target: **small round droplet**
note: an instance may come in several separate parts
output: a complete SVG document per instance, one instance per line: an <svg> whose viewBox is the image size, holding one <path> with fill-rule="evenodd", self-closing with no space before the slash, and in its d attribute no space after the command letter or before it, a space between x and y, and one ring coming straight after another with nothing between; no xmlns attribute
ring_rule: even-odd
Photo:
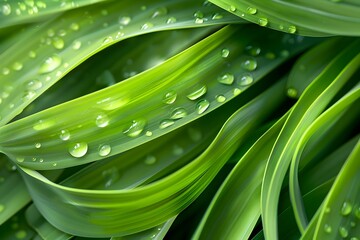
<svg viewBox="0 0 360 240"><path fill-rule="evenodd" d="M11 6L8 4L3 4L1 10L2 14L6 16L10 15L11 13Z"/></svg>
<svg viewBox="0 0 360 240"><path fill-rule="evenodd" d="M20 230L15 233L15 237L18 239L22 239L26 238L27 234L28 233L24 230Z"/></svg>
<svg viewBox="0 0 360 240"><path fill-rule="evenodd" d="M70 135L69 131L65 130L61 130L60 133L59 137L60 137L61 140L66 141L70 139Z"/></svg>
<svg viewBox="0 0 360 240"><path fill-rule="evenodd" d="M35 51L30 51L28 54L29 57L32 58L36 58L37 55Z"/></svg>
<svg viewBox="0 0 360 240"><path fill-rule="evenodd" d="M349 234L347 229L344 227L339 227L339 233L342 238L347 238Z"/></svg>
<svg viewBox="0 0 360 240"><path fill-rule="evenodd" d="M56 49L63 49L65 44L64 40L62 38L56 37L54 39L53 37L52 44Z"/></svg>
<svg viewBox="0 0 360 240"><path fill-rule="evenodd" d="M100 146L98 151L100 156L104 157L105 156L109 155L111 151L111 149L110 145L104 145Z"/></svg>
<svg viewBox="0 0 360 240"><path fill-rule="evenodd" d="M239 95L242 91L242 90L238 88L234 88L233 93L234 97L235 96Z"/></svg>
<svg viewBox="0 0 360 240"><path fill-rule="evenodd" d="M75 40L72 45L72 49L76 50L80 49L82 44L81 41L77 40Z"/></svg>
<svg viewBox="0 0 360 240"><path fill-rule="evenodd" d="M24 162L25 158L24 160L24 157L18 157L16 158L17 162L22 163L20 162Z"/></svg>
<svg viewBox="0 0 360 240"><path fill-rule="evenodd" d="M71 145L69 148L69 153L74 157L79 158L85 156L88 150L88 146L87 143L83 142L79 142L81 143L76 143Z"/></svg>
<svg viewBox="0 0 360 240"><path fill-rule="evenodd" d="M154 24L150 22L148 22L144 23L141 27L141 30L147 30L154 27Z"/></svg>
<svg viewBox="0 0 360 240"><path fill-rule="evenodd" d="M109 119L107 115L103 113L99 114L96 118L96 125L101 128L108 126L109 122Z"/></svg>
<svg viewBox="0 0 360 240"><path fill-rule="evenodd" d="M26 86L28 90L33 91L35 91L41 88L42 88L43 85L41 81L37 80L32 80L28 82Z"/></svg>
<svg viewBox="0 0 360 240"><path fill-rule="evenodd" d="M216 13L212 16L212 20L219 20L223 18L223 15L218 13Z"/></svg>
<svg viewBox="0 0 360 240"><path fill-rule="evenodd" d="M253 15L257 13L257 9L253 7L248 7L246 11L248 14Z"/></svg>
<svg viewBox="0 0 360 240"><path fill-rule="evenodd" d="M225 48L221 50L221 55L223 58L227 58L228 57L230 53L229 49Z"/></svg>
<svg viewBox="0 0 360 240"><path fill-rule="evenodd" d="M160 129L164 129L169 127L171 126L176 122L172 120L163 120L162 122L161 120L159 127Z"/></svg>
<svg viewBox="0 0 360 240"><path fill-rule="evenodd" d="M330 225L326 224L324 226L324 231L327 233L331 233L332 231L332 227Z"/></svg>
<svg viewBox="0 0 360 240"><path fill-rule="evenodd" d="M207 90L207 87L204 85L194 91L187 95L187 98L191 100L195 100L206 94Z"/></svg>
<svg viewBox="0 0 360 240"><path fill-rule="evenodd" d="M146 165L151 165L155 164L157 159L156 158L156 157L152 155L148 155L147 157L146 155L145 161L144 161Z"/></svg>
<svg viewBox="0 0 360 240"><path fill-rule="evenodd" d="M38 149L41 148L41 143L37 143L34 145L36 146L34 147Z"/></svg>
<svg viewBox="0 0 360 240"><path fill-rule="evenodd" d="M196 106L196 110L198 114L202 114L203 113L207 110L210 105L210 104L206 99L202 99L204 100L199 101Z"/></svg>
<svg viewBox="0 0 360 240"><path fill-rule="evenodd" d="M15 62L12 66L13 70L18 71L19 71L23 68L23 64L19 62Z"/></svg>
<svg viewBox="0 0 360 240"><path fill-rule="evenodd" d="M250 71L254 71L257 67L257 61L253 58L247 58L249 59L245 59L242 63L241 65L243 69Z"/></svg>
<svg viewBox="0 0 360 240"><path fill-rule="evenodd" d="M232 12L234 12L238 9L234 6L232 4L229 8L229 10Z"/></svg>
<svg viewBox="0 0 360 240"><path fill-rule="evenodd" d="M298 92L295 88L291 88L291 87L287 89L287 95L291 98L297 98Z"/></svg>
<svg viewBox="0 0 360 240"><path fill-rule="evenodd" d="M122 132L125 134L130 137L136 137L140 135L144 129L146 124L146 120L142 119L136 119L138 120L133 120L131 124Z"/></svg>
<svg viewBox="0 0 360 240"><path fill-rule="evenodd" d="M146 131L145 135L149 137L150 137L154 134L150 131Z"/></svg>
<svg viewBox="0 0 360 240"><path fill-rule="evenodd" d="M268 24L268 19L266 18L259 18L258 23L260 26L267 26Z"/></svg>
<svg viewBox="0 0 360 240"><path fill-rule="evenodd" d="M229 73L225 73L227 74L224 74L218 77L217 81L223 84L228 85L229 85L233 84L234 80L234 75Z"/></svg>
<svg viewBox="0 0 360 240"><path fill-rule="evenodd" d="M0 213L4 211L5 210L5 206L2 204L0 204Z"/></svg>
<svg viewBox="0 0 360 240"><path fill-rule="evenodd" d="M122 25L128 25L131 21L131 17L127 16L122 16L124 17L119 18L119 23Z"/></svg>
<svg viewBox="0 0 360 240"><path fill-rule="evenodd" d="M40 67L38 71L38 73L43 74L51 72L58 68L61 65L62 61L60 57L57 55L55 54L47 58L44 62Z"/></svg>
<svg viewBox="0 0 360 240"><path fill-rule="evenodd" d="M79 24L75 23L71 23L70 25L70 29L74 31L78 31L80 27L79 28Z"/></svg>
<svg viewBox="0 0 360 240"><path fill-rule="evenodd" d="M345 201L342 206L341 209L341 213L343 216L347 216L352 212L352 208L353 208L351 204L350 203Z"/></svg>
<svg viewBox="0 0 360 240"><path fill-rule="evenodd" d="M175 17L171 17L167 19L166 22L168 24L172 24L177 22L177 19Z"/></svg>
<svg viewBox="0 0 360 240"><path fill-rule="evenodd" d="M170 104L174 103L177 97L177 93L174 91L169 91L169 92L165 94L163 98L163 102L167 104Z"/></svg>
<svg viewBox="0 0 360 240"><path fill-rule="evenodd" d="M249 45L249 47L248 45L245 49L248 54L252 56L258 56L261 52L261 48L259 47L257 47Z"/></svg>
<svg viewBox="0 0 360 240"><path fill-rule="evenodd" d="M38 131L47 129L48 128L49 128L55 124L55 122L51 120L39 120L33 127L33 129Z"/></svg>
<svg viewBox="0 0 360 240"><path fill-rule="evenodd" d="M355 217L359 219L360 219L360 206L359 206L355 209L354 213Z"/></svg>
<svg viewBox="0 0 360 240"><path fill-rule="evenodd" d="M295 26L289 26L288 28L288 32L292 34L296 33L297 30Z"/></svg>
<svg viewBox="0 0 360 240"><path fill-rule="evenodd" d="M161 16L165 16L168 12L167 8L165 7L161 7L157 9L156 9L152 16L152 18L155 18Z"/></svg>
<svg viewBox="0 0 360 240"><path fill-rule="evenodd" d="M222 103L226 101L226 97L223 95L218 95L215 97L217 102Z"/></svg>
<svg viewBox="0 0 360 240"><path fill-rule="evenodd" d="M113 40L112 36L110 36L106 37L103 41L103 43L104 45L109 44L112 42L113 42Z"/></svg>
<svg viewBox="0 0 360 240"><path fill-rule="evenodd" d="M252 84L254 80L251 74L247 73L245 73L241 75L237 78L237 84L240 86L248 86Z"/></svg>
<svg viewBox="0 0 360 240"><path fill-rule="evenodd" d="M2 70L2 74L4 75L8 75L10 73L10 69L6 67L5 66Z"/></svg>
<svg viewBox="0 0 360 240"><path fill-rule="evenodd" d="M183 108L177 108L171 113L171 117L169 118L174 119L179 119L185 117L186 117L187 113L185 109Z"/></svg>

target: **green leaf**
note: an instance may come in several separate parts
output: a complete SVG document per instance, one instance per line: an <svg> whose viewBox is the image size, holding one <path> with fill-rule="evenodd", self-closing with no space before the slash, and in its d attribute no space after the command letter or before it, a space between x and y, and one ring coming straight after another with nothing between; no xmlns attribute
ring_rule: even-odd
<svg viewBox="0 0 360 240"><path fill-rule="evenodd" d="M291 1L279 0L275 1L269 0L258 1L244 0L209 0L213 3L251 22L277 30L292 33L297 33L303 35L314 36L335 35L360 36L360 3L353 1L349 2L343 1L330 1L316 0L312 1L300 0Z"/></svg>
<svg viewBox="0 0 360 240"><path fill-rule="evenodd" d="M360 56L358 53L360 49L360 43L357 41L350 45L336 58L332 62L307 89L296 104L289 116L275 145L269 160L265 173L262 189L262 218L264 226L265 237L271 239L277 239L277 201L279 196L282 183L289 166L293 152L302 134L325 108L326 106L341 88L345 85L347 81L357 70L360 62Z"/></svg>

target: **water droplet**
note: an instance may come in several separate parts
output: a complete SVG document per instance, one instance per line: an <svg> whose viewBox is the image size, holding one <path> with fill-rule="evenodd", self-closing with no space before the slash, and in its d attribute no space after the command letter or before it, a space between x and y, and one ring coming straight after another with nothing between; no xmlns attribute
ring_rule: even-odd
<svg viewBox="0 0 360 240"><path fill-rule="evenodd" d="M31 58L35 58L37 56L35 51L30 51L28 54L29 57Z"/></svg>
<svg viewBox="0 0 360 240"><path fill-rule="evenodd" d="M41 88L43 87L41 86L43 86L41 81L37 80L32 80L28 82L26 86L27 89L31 91L35 91Z"/></svg>
<svg viewBox="0 0 360 240"><path fill-rule="evenodd" d="M199 101L196 106L196 110L198 114L202 114L203 113L207 110L210 105L210 103L205 99L200 101Z"/></svg>
<svg viewBox="0 0 360 240"><path fill-rule="evenodd" d="M218 95L214 98L216 98L217 102L222 103L226 101L226 97L223 95Z"/></svg>
<svg viewBox="0 0 360 240"><path fill-rule="evenodd" d="M8 75L10 73L10 69L5 67L2 69L2 74L4 75Z"/></svg>
<svg viewBox="0 0 360 240"><path fill-rule="evenodd" d="M144 161L146 165L150 165L155 164L157 159L156 158L156 157L152 155L148 155L148 157L147 155Z"/></svg>
<svg viewBox="0 0 360 240"><path fill-rule="evenodd" d="M57 163L53 163L52 166L55 167L57 166Z"/></svg>
<svg viewBox="0 0 360 240"><path fill-rule="evenodd" d="M339 227L339 233L342 238L347 238L349 234L347 229L344 227Z"/></svg>
<svg viewBox="0 0 360 240"><path fill-rule="evenodd" d="M27 234L28 233L24 230L20 230L16 232L15 237L18 239L22 239L26 238Z"/></svg>
<svg viewBox="0 0 360 240"><path fill-rule="evenodd" d="M223 58L227 58L228 57L230 53L229 49L225 48L221 50L221 55Z"/></svg>
<svg viewBox="0 0 360 240"><path fill-rule="evenodd" d="M57 55L55 54L47 58L44 62L40 67L38 71L38 73L43 74L51 72L58 68L61 65L62 61L60 57Z"/></svg>
<svg viewBox="0 0 360 240"><path fill-rule="evenodd" d="M246 52L252 56L258 56L261 52L261 48L249 45L250 46L248 46L245 48Z"/></svg>
<svg viewBox="0 0 360 240"><path fill-rule="evenodd" d="M70 139L70 135L69 131L65 130L61 130L60 133L59 137L60 137L61 140L66 141Z"/></svg>
<svg viewBox="0 0 360 240"><path fill-rule="evenodd" d="M232 12L234 12L238 9L234 6L232 4L230 7L229 5L229 10Z"/></svg>
<svg viewBox="0 0 360 240"><path fill-rule="evenodd" d="M356 208L354 212L354 214L359 220L360 218L360 206Z"/></svg>
<svg viewBox="0 0 360 240"><path fill-rule="evenodd" d="M109 111L112 110L117 109L125 105L129 102L129 99L125 98L113 98L109 97L97 102L97 103L101 109Z"/></svg>
<svg viewBox="0 0 360 240"><path fill-rule="evenodd" d="M72 49L77 50L81 48L81 43L82 45L81 41L77 40L75 40L72 45Z"/></svg>
<svg viewBox="0 0 360 240"><path fill-rule="evenodd" d="M295 88L291 88L291 87L287 89L287 95L291 98L297 98L298 92Z"/></svg>
<svg viewBox="0 0 360 240"><path fill-rule="evenodd" d="M44 159L40 158L39 161L40 163L44 162Z"/></svg>
<svg viewBox="0 0 360 240"><path fill-rule="evenodd" d="M184 149L178 145L175 144L173 147L173 154L176 155L180 155L184 153Z"/></svg>
<svg viewBox="0 0 360 240"><path fill-rule="evenodd" d="M39 120L33 127L33 129L38 131L43 130L49 128L54 125L55 125L55 121L50 120L44 121L46 120Z"/></svg>
<svg viewBox="0 0 360 240"><path fill-rule="evenodd" d="M11 14L11 6L8 4L3 4L1 10L1 11L3 14L3 15L7 16Z"/></svg>
<svg viewBox="0 0 360 240"><path fill-rule="evenodd" d="M151 28L154 27L154 24L150 22L148 22L144 23L141 27L141 30L146 30Z"/></svg>
<svg viewBox="0 0 360 240"><path fill-rule="evenodd" d="M234 80L234 75L229 73L226 73L226 74L219 76L217 80L219 80L217 81L223 84L228 85L229 85L233 84Z"/></svg>
<svg viewBox="0 0 360 240"><path fill-rule="evenodd" d="M219 14L220 13L215 13L212 17L213 20L219 20L223 18L223 15Z"/></svg>
<svg viewBox="0 0 360 240"><path fill-rule="evenodd" d="M0 213L4 211L5 210L5 206L2 204L0 204Z"/></svg>
<svg viewBox="0 0 360 240"><path fill-rule="evenodd" d="M350 225L351 227L355 227L356 226L356 222L352 221L351 220Z"/></svg>
<svg viewBox="0 0 360 240"><path fill-rule="evenodd" d="M175 17L171 17L167 19L166 22L168 24L172 24L177 22L177 19Z"/></svg>
<svg viewBox="0 0 360 240"><path fill-rule="evenodd" d="M204 23L204 19L202 18L196 18L195 21L196 24L200 24Z"/></svg>
<svg viewBox="0 0 360 240"><path fill-rule="evenodd" d="M267 26L268 24L268 19L266 18L259 18L258 23L260 26Z"/></svg>
<svg viewBox="0 0 360 240"><path fill-rule="evenodd" d="M247 58L249 59L245 59L245 61L243 61L241 65L243 69L250 71L254 71L257 67L257 61L253 58Z"/></svg>
<svg viewBox="0 0 360 240"><path fill-rule="evenodd" d="M18 71L19 71L23 68L23 64L19 62L15 62L12 66L13 70Z"/></svg>
<svg viewBox="0 0 360 240"><path fill-rule="evenodd" d="M69 153L74 157L79 158L85 156L88 150L88 144L84 142L79 142L81 143L76 143L71 145L69 148Z"/></svg>
<svg viewBox="0 0 360 240"><path fill-rule="evenodd" d="M292 34L294 34L297 30L295 26L289 26L288 28L288 32Z"/></svg>
<svg viewBox="0 0 360 240"><path fill-rule="evenodd" d="M38 149L41 148L41 143L37 143L34 145L36 146L34 147Z"/></svg>
<svg viewBox="0 0 360 240"><path fill-rule="evenodd" d="M359 238L355 237L351 237L350 240L359 240Z"/></svg>
<svg viewBox="0 0 360 240"><path fill-rule="evenodd" d="M57 49L63 49L65 44L63 39L58 37L54 37L56 38L53 38L52 43L53 46Z"/></svg>
<svg viewBox="0 0 360 240"><path fill-rule="evenodd" d="M187 95L187 98L191 100L195 100L206 94L207 90L207 88L204 84L204 86L202 86L198 89L194 91Z"/></svg>
<svg viewBox="0 0 360 240"><path fill-rule="evenodd" d="M352 211L352 205L348 202L345 201L342 206L341 209L341 213L344 217L345 216L349 215Z"/></svg>
<svg viewBox="0 0 360 240"><path fill-rule="evenodd" d="M113 42L113 38L110 36L106 37L103 41L104 46L105 45L110 43Z"/></svg>
<svg viewBox="0 0 360 240"><path fill-rule="evenodd" d="M257 9L253 7L248 7L246 11L248 14L253 15L257 13Z"/></svg>
<svg viewBox="0 0 360 240"><path fill-rule="evenodd" d="M177 97L177 93L174 91L169 91L169 92L165 94L163 98L163 102L167 104L170 104L174 103Z"/></svg>
<svg viewBox="0 0 360 240"><path fill-rule="evenodd" d="M80 27L79 28L79 24L75 23L71 23L70 25L70 29L74 31L78 31Z"/></svg>
<svg viewBox="0 0 360 240"><path fill-rule="evenodd" d="M239 95L242 91L242 90L238 88L234 88L233 93L234 97L235 96Z"/></svg>
<svg viewBox="0 0 360 240"><path fill-rule="evenodd" d="M175 122L172 120L164 120L160 122L159 128L162 129L172 126Z"/></svg>
<svg viewBox="0 0 360 240"><path fill-rule="evenodd" d="M183 108L178 108L174 109L171 115L171 119L180 119L188 115L187 114L187 113L185 109Z"/></svg>
<svg viewBox="0 0 360 240"><path fill-rule="evenodd" d="M324 226L324 231L327 233L331 233L332 231L332 227L330 225L326 224Z"/></svg>
<svg viewBox="0 0 360 240"><path fill-rule="evenodd" d="M25 158L24 160L24 157L16 157L17 162L21 162L19 163L24 162Z"/></svg>
<svg viewBox="0 0 360 240"><path fill-rule="evenodd" d="M103 157L109 155L111 151L111 149L110 145L102 145L101 147L100 145L98 152L99 150L99 155Z"/></svg>
<svg viewBox="0 0 360 240"><path fill-rule="evenodd" d="M61 37L66 36L67 32L65 31L67 30L62 29L58 30L57 35Z"/></svg>
<svg viewBox="0 0 360 240"><path fill-rule="evenodd" d="M152 16L152 18L155 18L159 16L165 16L168 12L167 8L165 7L161 7L157 9L156 9Z"/></svg>
<svg viewBox="0 0 360 240"><path fill-rule="evenodd" d="M245 73L241 75L237 78L237 84L240 86L247 86L253 83L254 80L251 74L247 73Z"/></svg>
<svg viewBox="0 0 360 240"><path fill-rule="evenodd" d="M107 115L103 113L99 114L96 118L96 125L101 128L108 126L109 122L109 119Z"/></svg>
<svg viewBox="0 0 360 240"><path fill-rule="evenodd" d="M146 120L142 119L136 119L138 120L133 120L131 124L122 132L125 134L130 137L136 137L140 135L144 129L146 124Z"/></svg>
<svg viewBox="0 0 360 240"><path fill-rule="evenodd" d="M149 131L146 131L145 135L149 137L153 135L153 132Z"/></svg>

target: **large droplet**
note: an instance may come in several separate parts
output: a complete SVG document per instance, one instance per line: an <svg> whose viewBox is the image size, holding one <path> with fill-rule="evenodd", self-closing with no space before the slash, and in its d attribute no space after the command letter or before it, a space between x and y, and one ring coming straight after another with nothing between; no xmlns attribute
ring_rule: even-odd
<svg viewBox="0 0 360 240"><path fill-rule="evenodd" d="M187 95L187 98L191 100L195 100L206 94L207 90L207 87L204 85Z"/></svg>
<svg viewBox="0 0 360 240"><path fill-rule="evenodd" d="M37 148L37 149L41 148L41 143L35 143L35 148Z"/></svg>
<svg viewBox="0 0 360 240"><path fill-rule="evenodd" d="M224 74L218 77L217 81L223 84L228 85L234 84L233 83L234 79L234 75L229 73L225 73L227 74Z"/></svg>
<svg viewBox="0 0 360 240"><path fill-rule="evenodd" d="M123 133L130 137L136 137L140 135L144 129L146 124L146 120L142 119L135 119L137 120L133 120L131 124L123 131Z"/></svg>
<svg viewBox="0 0 360 240"><path fill-rule="evenodd" d="M245 73L241 75L237 78L237 84L240 86L248 86L252 84L254 80L251 74Z"/></svg>
<svg viewBox="0 0 360 240"><path fill-rule="evenodd" d="M174 109L171 115L171 119L180 119L188 115L187 114L187 113L185 109L183 108L178 108Z"/></svg>
<svg viewBox="0 0 360 240"><path fill-rule="evenodd" d="M347 238L349 234L347 229L344 227L339 227L339 233L342 238Z"/></svg>
<svg viewBox="0 0 360 240"><path fill-rule="evenodd" d="M81 41L77 40L75 40L72 45L72 49L76 50L80 49L82 44Z"/></svg>
<svg viewBox="0 0 360 240"><path fill-rule="evenodd" d="M56 37L54 39L53 37L52 44L56 49L63 49L65 44L64 40L62 38Z"/></svg>
<svg viewBox="0 0 360 240"><path fill-rule="evenodd" d="M61 140L66 141L70 139L70 135L69 131L65 130L61 130L60 133L59 137L60 137Z"/></svg>
<svg viewBox="0 0 360 240"><path fill-rule="evenodd" d="M26 86L27 89L31 91L34 91L40 89L43 85L41 81L37 80L32 80L28 82Z"/></svg>
<svg viewBox="0 0 360 240"><path fill-rule="evenodd" d="M110 145L103 145L101 146L100 146L98 151L99 155L103 157L109 155L111 151L111 149Z"/></svg>
<svg viewBox="0 0 360 240"><path fill-rule="evenodd" d="M296 33L297 30L295 26L289 26L288 28L288 32L292 34Z"/></svg>
<svg viewBox="0 0 360 240"><path fill-rule="evenodd" d="M223 95L218 95L214 98L216 98L217 102L222 103L226 101L226 97Z"/></svg>
<svg viewBox="0 0 360 240"><path fill-rule="evenodd" d="M103 113L99 114L96 118L96 122L95 120L97 126L101 128L106 127L109 123L109 119L107 115Z"/></svg>
<svg viewBox="0 0 360 240"><path fill-rule="evenodd" d="M249 59L245 59L242 63L241 65L243 69L250 71L254 71L257 67L257 61L253 58L247 58Z"/></svg>
<svg viewBox="0 0 360 240"><path fill-rule="evenodd" d="M57 55L55 54L47 58L44 62L40 67L38 71L38 73L43 74L51 72L58 68L61 65L62 61L60 57Z"/></svg>
<svg viewBox="0 0 360 240"><path fill-rule="evenodd" d="M167 128L171 126L175 123L173 120L167 120L169 119L165 120L164 120L160 122L159 128L162 129Z"/></svg>
<svg viewBox="0 0 360 240"><path fill-rule="evenodd" d="M165 94L163 98L163 102L167 104L170 104L174 103L177 97L177 93L174 91L169 91L169 92Z"/></svg>
<svg viewBox="0 0 360 240"><path fill-rule="evenodd" d="M345 216L349 215L352 211L352 205L348 202L345 201L342 206L341 209L341 213L344 217Z"/></svg>
<svg viewBox="0 0 360 240"><path fill-rule="evenodd" d="M88 146L87 143L83 142L79 142L81 143L76 143L71 145L69 148L69 153L74 157L78 158L82 157L86 154L88 150Z"/></svg>
<svg viewBox="0 0 360 240"><path fill-rule="evenodd" d="M210 105L210 104L206 99L202 99L204 100L199 101L196 106L196 110L198 114L202 114L203 113L207 110Z"/></svg>
<svg viewBox="0 0 360 240"><path fill-rule="evenodd" d="M177 19L175 17L171 17L167 19L166 23L168 24L172 24L177 22Z"/></svg>

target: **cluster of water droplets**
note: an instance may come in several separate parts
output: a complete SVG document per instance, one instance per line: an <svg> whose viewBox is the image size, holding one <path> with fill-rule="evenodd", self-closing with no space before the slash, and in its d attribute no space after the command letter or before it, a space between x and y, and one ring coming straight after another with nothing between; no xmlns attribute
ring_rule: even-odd
<svg viewBox="0 0 360 240"><path fill-rule="evenodd" d="M34 15L39 13L42 9L46 9L47 6L45 1L25 0L24 1L16 2L16 4L12 3L11 1L3 3L0 8L0 14L4 16L17 15L15 16L26 15Z"/></svg>

